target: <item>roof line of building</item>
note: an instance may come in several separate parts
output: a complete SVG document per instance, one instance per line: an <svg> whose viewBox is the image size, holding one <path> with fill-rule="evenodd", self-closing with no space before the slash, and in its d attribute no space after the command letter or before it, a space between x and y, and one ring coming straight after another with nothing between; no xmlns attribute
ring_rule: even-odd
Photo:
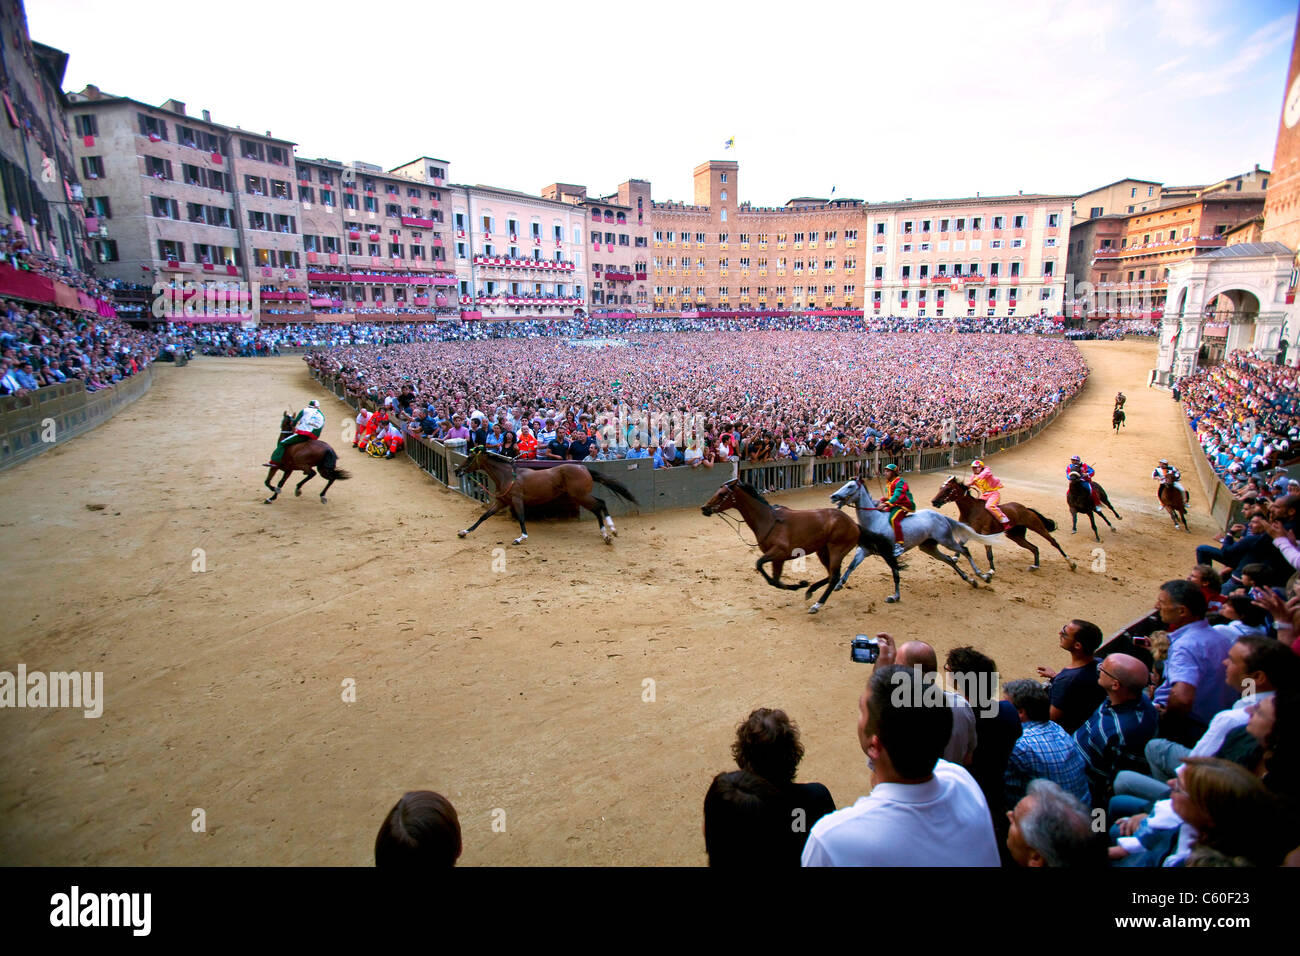
<svg viewBox="0 0 1300 956"><path fill-rule="evenodd" d="M126 103L133 104L144 109L163 114L197 124L201 124L225 130L230 133L237 133L293 147L297 147L297 142L214 121L149 104L131 97L113 95L100 92L98 96L92 97L88 96L83 92L67 94L68 98L69 108L79 108Z"/></svg>

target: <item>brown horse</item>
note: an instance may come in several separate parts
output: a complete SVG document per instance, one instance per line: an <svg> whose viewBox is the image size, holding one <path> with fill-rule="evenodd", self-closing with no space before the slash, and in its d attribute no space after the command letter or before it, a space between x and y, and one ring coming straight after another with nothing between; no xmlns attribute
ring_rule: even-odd
<svg viewBox="0 0 1300 956"><path fill-rule="evenodd" d="M1169 514L1177 530L1181 521L1182 528L1190 534L1190 528L1187 521L1186 510L1188 502L1188 496L1175 486L1173 480L1162 480L1158 487L1158 499L1163 509Z"/></svg>
<svg viewBox="0 0 1300 956"><path fill-rule="evenodd" d="M1113 411L1112 422L1112 426L1118 436L1120 428L1124 426L1126 419L1126 414L1118 404Z"/></svg>
<svg viewBox="0 0 1300 956"><path fill-rule="evenodd" d="M1097 501L1109 508L1119 521L1123 519L1114 508L1101 485L1094 481L1090 483L1096 494L1096 502L1093 493L1087 488L1087 482L1076 473L1072 472L1067 476L1069 481L1066 496L1066 501L1072 517L1072 534L1077 533L1077 517L1081 512L1089 518L1095 538L1100 541L1094 516L1100 516L1111 530L1115 530Z"/></svg>
<svg viewBox="0 0 1300 956"><path fill-rule="evenodd" d="M735 507L754 534L762 554L755 566L769 585L793 591L806 587L805 600L819 587L826 584L825 592L808 610L814 614L822 608L841 576L841 566L845 557L856 548L879 554L891 568L897 593L899 581L898 563L893 554L893 542L858 526L848 515L837 509L797 510L771 505L750 485L736 478L724 483L719 490L701 509L706 517ZM815 553L828 572L828 576L813 583L783 584L780 579L785 561ZM772 564L773 573L769 575L763 566Z"/></svg>
<svg viewBox="0 0 1300 956"><path fill-rule="evenodd" d="M999 507L1013 523L1006 528L987 509L983 502L957 477L949 476L932 501L934 508L948 502L956 502L962 522L971 526L978 534L995 534L1001 532L1010 540L1033 553L1034 561L1028 570L1035 571L1040 569L1040 553L1038 548L1026 539L1026 528L1049 541L1067 561L1072 572L1078 567L1049 533L1057 528L1056 522L1033 509L1016 502L999 502ZM995 570L992 547L985 545L991 573Z"/></svg>
<svg viewBox="0 0 1300 956"><path fill-rule="evenodd" d="M526 541L525 507L548 504L564 497L595 514L603 540L610 545L617 531L604 501L592 495L593 484L598 483L607 487L621 498L635 505L637 500L624 485L578 463L558 464L552 467L520 470L512 459L490 452L482 445L471 448L467 457L455 470L457 477L477 472L485 473L492 482L494 501L473 525L456 533L462 539L488 518L508 508L519 523L521 534L512 542L516 545Z"/></svg>
<svg viewBox="0 0 1300 956"><path fill-rule="evenodd" d="M328 482L320 494L321 504L327 503L326 494L335 480L347 480L350 476L347 471L336 468L337 455L330 445L317 438L287 446L279 464L271 466L263 484L273 492L263 503L271 503L275 501L291 473L296 470L307 472L304 477L295 487L294 494L300 496L303 485L316 475L316 468ZM283 414L280 430L280 441L293 432L293 418L287 411ZM276 486L271 486L271 480L277 470L283 471L284 475Z"/></svg>

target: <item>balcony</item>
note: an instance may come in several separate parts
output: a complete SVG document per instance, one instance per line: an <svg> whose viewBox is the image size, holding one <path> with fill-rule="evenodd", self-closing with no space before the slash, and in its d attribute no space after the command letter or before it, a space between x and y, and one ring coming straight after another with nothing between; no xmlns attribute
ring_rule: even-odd
<svg viewBox="0 0 1300 956"><path fill-rule="evenodd" d="M611 281L620 282L630 282L633 278L633 273L628 271L606 271L605 278Z"/></svg>
<svg viewBox="0 0 1300 956"><path fill-rule="evenodd" d="M435 221L431 219L409 216L401 216L400 221L402 225L414 228L431 229L435 227Z"/></svg>
<svg viewBox="0 0 1300 956"><path fill-rule="evenodd" d="M487 267L537 269L547 271L573 272L574 264L569 261L560 261L541 259L516 258L476 254L473 258L474 264Z"/></svg>
<svg viewBox="0 0 1300 956"><path fill-rule="evenodd" d="M531 294L527 295L502 293L479 296L477 300L480 304L504 305L561 306L571 305L575 306L584 305L584 299L575 297L561 297Z"/></svg>

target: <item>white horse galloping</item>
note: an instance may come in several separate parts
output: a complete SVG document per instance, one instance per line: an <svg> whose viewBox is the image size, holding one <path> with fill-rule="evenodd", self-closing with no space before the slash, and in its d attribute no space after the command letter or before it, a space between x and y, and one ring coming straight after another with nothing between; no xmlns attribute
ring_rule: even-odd
<svg viewBox="0 0 1300 956"><path fill-rule="evenodd" d="M978 589L977 577L988 583L993 574L979 569L966 545L968 541L977 540L990 545L1002 535L988 536L978 534L969 526L935 510L921 510L902 519L903 545L905 551L917 547L931 557L948 565L966 582ZM850 502L856 506L859 525L893 542L893 532L887 512L877 510L877 504L866 487L866 480L860 476L850 480L830 497L839 509ZM860 548L852 562L842 575L835 589L842 588L855 568L866 558L867 554ZM958 558L939 551L939 546L967 558L976 577L969 577L959 566ZM896 577L895 593L885 599L889 604L901 600Z"/></svg>

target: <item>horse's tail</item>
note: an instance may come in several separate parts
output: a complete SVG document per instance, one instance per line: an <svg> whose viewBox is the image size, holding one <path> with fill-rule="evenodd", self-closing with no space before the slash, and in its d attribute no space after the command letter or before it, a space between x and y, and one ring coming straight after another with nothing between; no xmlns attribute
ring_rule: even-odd
<svg viewBox="0 0 1300 956"><path fill-rule="evenodd" d="M1048 533L1057 530L1057 523L1053 520L1043 515L1035 509L1031 508L1026 508L1040 519Z"/></svg>
<svg viewBox="0 0 1300 956"><path fill-rule="evenodd" d="M331 447L327 446L325 454L318 466L320 472L327 480L336 481L347 480L351 475L346 471L335 467L338 459L336 453Z"/></svg>
<svg viewBox="0 0 1300 956"><path fill-rule="evenodd" d="M970 526L958 520L949 518L953 537L959 544L965 544L971 541L978 541L986 545L990 545L1001 541L1003 537L1001 533L990 535L979 534Z"/></svg>
<svg viewBox="0 0 1300 956"><path fill-rule="evenodd" d="M609 488L617 495L621 498L635 505L640 505L628 488L620 482L592 469L587 469L594 481Z"/></svg>

